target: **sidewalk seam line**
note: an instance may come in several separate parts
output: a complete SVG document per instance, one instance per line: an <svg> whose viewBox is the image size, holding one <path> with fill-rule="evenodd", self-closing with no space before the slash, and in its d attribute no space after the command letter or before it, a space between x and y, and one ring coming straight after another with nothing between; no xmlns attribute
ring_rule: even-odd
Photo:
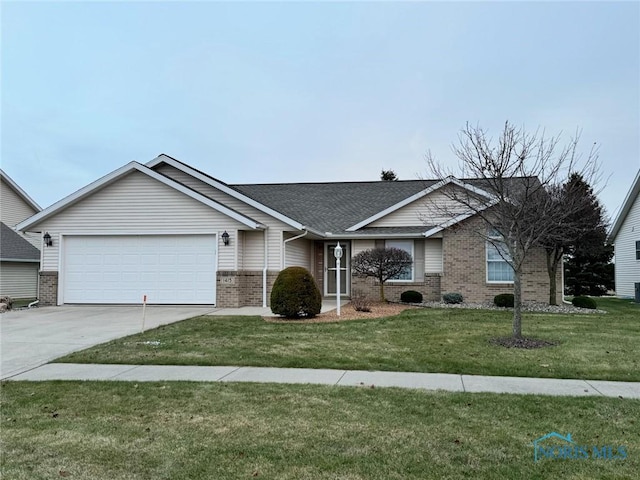
<svg viewBox="0 0 640 480"><path fill-rule="evenodd" d="M464 381L464 375L460 374L460 378L463 390L463 392L467 393L466 387Z"/></svg>
<svg viewBox="0 0 640 480"><path fill-rule="evenodd" d="M590 383L586 380L584 380L585 383L602 396L607 396L605 395Z"/></svg>
<svg viewBox="0 0 640 480"><path fill-rule="evenodd" d="M122 375L132 371L142 366L146 366L144 365L133 365L131 369L125 370L114 375L108 378L110 379L114 379ZM116 365L118 364L114 364L112 365ZM106 364L101 364L104 365Z"/></svg>
<svg viewBox="0 0 640 480"><path fill-rule="evenodd" d="M344 370L342 374L335 384L336 385L340 385L341 380L343 379L347 372L347 370Z"/></svg>
<svg viewBox="0 0 640 480"><path fill-rule="evenodd" d="M221 381L225 378L233 373L244 367L237 366L239 367L235 367L235 369L219 378L216 380L214 381L219 382Z"/></svg>

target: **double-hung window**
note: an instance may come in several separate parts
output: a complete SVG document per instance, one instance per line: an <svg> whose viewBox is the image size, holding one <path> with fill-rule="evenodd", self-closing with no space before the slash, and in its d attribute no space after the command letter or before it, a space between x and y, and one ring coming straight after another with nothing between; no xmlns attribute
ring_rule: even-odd
<svg viewBox="0 0 640 480"><path fill-rule="evenodd" d="M496 231L489 232L489 239L486 244L487 283L513 283L514 273L512 266L508 263L511 259L506 247L502 241L502 236Z"/></svg>
<svg viewBox="0 0 640 480"><path fill-rule="evenodd" d="M414 258L414 244L413 240L386 240L385 245L388 248L397 248L405 251L410 254L412 259ZM413 264L407 266L402 273L389 280L391 281L413 281L414 277L414 269Z"/></svg>

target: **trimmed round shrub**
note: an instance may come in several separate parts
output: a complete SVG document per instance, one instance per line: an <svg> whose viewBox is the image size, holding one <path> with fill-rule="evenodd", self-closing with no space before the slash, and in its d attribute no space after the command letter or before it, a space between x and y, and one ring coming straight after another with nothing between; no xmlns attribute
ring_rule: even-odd
<svg viewBox="0 0 640 480"><path fill-rule="evenodd" d="M422 303L423 299L423 295L420 292L412 290L410 290L402 292L400 298L402 302L407 303Z"/></svg>
<svg viewBox="0 0 640 480"><path fill-rule="evenodd" d="M459 293L446 293L444 294L443 295L443 299L444 303L449 304L459 304L463 302L463 296Z"/></svg>
<svg viewBox="0 0 640 480"><path fill-rule="evenodd" d="M494 300L494 304L498 307L504 307L513 308L514 306L514 295L509 293L503 293L505 294L500 294L495 296L493 302Z"/></svg>
<svg viewBox="0 0 640 480"><path fill-rule="evenodd" d="M273 286L271 294L271 308L274 314L281 315L287 318L295 318L306 317L311 318L320 313L322 301L321 295L317 285L311 274L304 267L288 267L280 272Z"/></svg>
<svg viewBox="0 0 640 480"><path fill-rule="evenodd" d="M573 298L572 303L575 307L590 309L597 309L597 304L595 300L589 297L583 296L577 296Z"/></svg>

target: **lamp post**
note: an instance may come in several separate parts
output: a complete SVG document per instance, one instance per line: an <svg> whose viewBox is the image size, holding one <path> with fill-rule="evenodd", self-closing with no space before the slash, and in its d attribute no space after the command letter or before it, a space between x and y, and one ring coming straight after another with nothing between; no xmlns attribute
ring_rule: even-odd
<svg viewBox="0 0 640 480"><path fill-rule="evenodd" d="M340 316L340 307L341 287L340 282L341 276L340 267L340 263L343 252L342 248L338 242L334 250L334 255L336 259L336 278L337 294L336 292L337 300L337 316Z"/></svg>

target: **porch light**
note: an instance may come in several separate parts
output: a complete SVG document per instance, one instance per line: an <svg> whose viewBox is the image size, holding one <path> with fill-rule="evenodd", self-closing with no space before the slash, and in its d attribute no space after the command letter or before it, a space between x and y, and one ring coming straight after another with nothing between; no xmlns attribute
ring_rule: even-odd
<svg viewBox="0 0 640 480"><path fill-rule="evenodd" d="M340 267L340 260L344 251L338 242L334 250L334 255L336 259L336 284L337 290L336 294L337 300L337 316L340 317L340 305L341 289L340 280L341 276Z"/></svg>
<svg viewBox="0 0 640 480"><path fill-rule="evenodd" d="M227 246L229 245L230 237L226 230L224 232L221 237L224 245Z"/></svg>
<svg viewBox="0 0 640 480"><path fill-rule="evenodd" d="M43 236L44 245L48 247L52 246L53 245L53 241L51 235L47 232L45 232L45 233Z"/></svg>

